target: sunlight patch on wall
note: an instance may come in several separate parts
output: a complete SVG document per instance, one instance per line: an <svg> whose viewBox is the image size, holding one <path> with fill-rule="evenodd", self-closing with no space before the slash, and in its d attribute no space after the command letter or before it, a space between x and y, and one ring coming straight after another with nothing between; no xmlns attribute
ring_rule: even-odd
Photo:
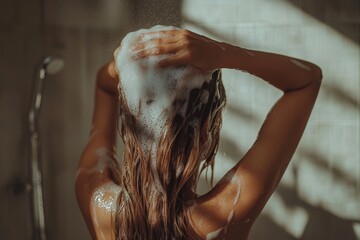
<svg viewBox="0 0 360 240"><path fill-rule="evenodd" d="M262 214L268 215L277 224L285 229L289 233L296 238L300 238L302 235L309 219L309 215L306 210L300 207L289 207L285 204L280 196L275 192L272 196Z"/></svg>
<svg viewBox="0 0 360 240"><path fill-rule="evenodd" d="M344 219L360 219L360 161L360 126L360 113L359 109L360 95L359 69L360 61L360 53L358 45L329 26L283 0L273 1L256 0L252 1L224 0L225 1L184 0L182 10L184 21L183 27L216 39L245 47L274 52L308 60L322 67L324 77L322 86L306 129L291 163L280 185L293 189L292 195L296 200L295 204L305 204L335 214ZM225 153L228 159L227 166L234 165L251 146L266 115L281 93L255 77L236 70L223 70L223 81L228 94L228 106L231 107L224 112L222 139L230 139L234 152L229 147ZM274 211L287 211L285 206L279 203L274 203ZM280 217L270 211L269 216L286 220L286 213ZM296 230L287 227L293 236L297 236L302 230ZM239 153L241 149L241 157L233 159ZM285 200L288 196L282 196Z"/></svg>
<svg viewBox="0 0 360 240"><path fill-rule="evenodd" d="M356 235L358 238L359 240L360 238L360 223L354 223L353 226L354 231Z"/></svg>

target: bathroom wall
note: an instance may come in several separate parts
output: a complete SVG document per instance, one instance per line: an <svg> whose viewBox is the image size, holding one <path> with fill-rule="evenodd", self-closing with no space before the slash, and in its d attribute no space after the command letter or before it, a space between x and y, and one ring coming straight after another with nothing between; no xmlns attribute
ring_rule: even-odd
<svg viewBox="0 0 360 240"><path fill-rule="evenodd" d="M322 68L324 77L322 87L309 122L296 153L283 179L254 226L250 239L256 240L275 239L287 240L300 239L324 239L333 240L340 239L355 240L360 238L360 157L359 153L360 123L359 113L360 79L359 71L360 61L359 43L360 37L360 2L353 0L340 1L276 0L257 0L251 1L227 0L219 1L197 0L184 0L182 6L183 26L199 33L211 36L217 39L248 48L280 53L314 62ZM244 155L256 138L258 131L270 108L281 95L279 91L257 78L235 70L223 70L223 77L228 95L228 107L225 113L221 143L215 174L217 180Z"/></svg>
<svg viewBox="0 0 360 240"><path fill-rule="evenodd" d="M43 103L40 118L40 134L42 142L42 162L44 186L45 210L48 239L91 239L76 202L74 187L74 180L77 164L88 137L91 125L95 76L98 69L112 58L113 52L120 42L125 33L139 26L148 26L159 24L180 25L180 1L135 1L127 0L91 1L37 0L31 2L20 0L18 1L0 1L0 108L1 112L0 131L0 200L0 239L31 239L32 232L29 189L23 189L30 180L28 162L29 158L27 116L32 83L37 69L46 55L61 56L65 61L65 68L59 73L48 77L45 87ZM172 11L157 14L159 3Z"/></svg>
<svg viewBox="0 0 360 240"><path fill-rule="evenodd" d="M1 239L31 239L31 224L30 195L21 189L22 183L29 182L27 113L32 83L37 69L44 57L48 55L61 56L65 61L65 68L57 75L49 75L45 87L43 103L40 118L40 132L42 147L42 160L44 172L44 191L46 220L49 239L91 239L77 205L74 188L74 178L77 164L88 137L91 121L95 77L97 69L112 58L113 51L125 33L131 26L131 5L125 1L109 1L105 3L101 1L30 1L19 1L1 1L0 8L0 77L1 118L0 125L0 170L0 231Z"/></svg>
<svg viewBox="0 0 360 240"><path fill-rule="evenodd" d="M258 240L267 239L327 239L331 240L340 239L354 240L360 238L360 211L359 96L360 87L359 70L360 61L359 44L359 2L354 0L339 1L279 0L229 0L215 1L209 0L159 1L135 0L91 0L66 1L54 0L18 1L0 1L0 157L0 239L31 239L31 218L29 194L20 187L29 180L27 129L26 116L35 70L45 56L51 54L63 57L66 65L61 72L47 79L40 122L44 176L45 207L49 239L91 239L76 203L74 191L74 177L77 163L83 148L87 141L91 123L95 74L98 68L112 57L112 53L125 33L135 28L151 26L155 24L180 25L217 39L250 48L271 51L306 59L322 66L324 77L322 88L300 145L281 183L256 223L250 238ZM281 95L279 91L255 77L235 70L223 70L223 76L228 98L214 180L219 180L224 172L243 156L254 141L261 124L270 108ZM204 192L208 189L202 179L199 191ZM171 10L160 14L161 5Z"/></svg>
<svg viewBox="0 0 360 240"><path fill-rule="evenodd" d="M28 178L27 150L26 133L26 115L29 99L29 92L30 82L33 76L33 68L37 62L42 50L41 45L37 44L39 40L39 35L35 33L39 28L40 17L39 10L39 3L30 4L26 1L19 1L17 5L10 1L0 1L0 109L1 113L0 128L0 228L1 239L30 239L31 230L30 219L29 196L22 187Z"/></svg>

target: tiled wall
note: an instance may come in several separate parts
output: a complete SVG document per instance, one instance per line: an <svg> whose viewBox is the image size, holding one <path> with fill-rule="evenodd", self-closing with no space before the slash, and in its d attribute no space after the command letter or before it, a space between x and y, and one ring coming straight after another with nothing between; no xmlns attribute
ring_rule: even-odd
<svg viewBox="0 0 360 240"><path fill-rule="evenodd" d="M30 223L30 197L15 187L20 185L27 180L28 174L26 134L26 113L28 105L30 81L33 76L33 67L41 54L42 48L37 43L40 35L34 33L38 28L40 16L38 9L40 4L32 5L23 1L24 7L30 11L28 12L18 8L11 1L2 1L0 8L0 75L0 107L1 111L0 130L0 155L1 157L0 166L0 234L6 239L29 239L31 226Z"/></svg>
<svg viewBox="0 0 360 240"><path fill-rule="evenodd" d="M21 1L1 1L0 6L0 155L0 239L30 239L31 233L29 195L9 190L15 180L28 181L28 150L26 116L35 69L46 55L51 54L63 57L66 65L61 72L48 78L40 123L45 187L45 202L49 239L90 239L76 203L74 191L74 178L77 162L88 137L92 111L95 74L98 68L111 58L113 50L127 31L137 27L146 27L156 24L178 25L182 19L182 26L217 39L250 48L281 53L312 61L322 67L324 76L323 84L307 128L296 153L281 183L258 220L251 235L251 239L312 239L360 239L360 208L359 99L359 67L360 63L359 46L359 1L255 0L251 1L235 0L137 1L123 0L91 1L49 0ZM253 142L267 113L281 93L259 79L235 70L223 70L223 76L228 97L228 107L225 113L220 151L217 160L215 177L216 181L244 155ZM159 12L161 6L166 7L168 11ZM201 191L207 191L201 182Z"/></svg>
<svg viewBox="0 0 360 240"><path fill-rule="evenodd" d="M0 64L0 104L1 108L0 137L0 170L0 210L0 239L31 239L31 224L30 195L23 193L14 194L10 190L13 182L18 179L25 182L29 180L27 112L29 104L31 88L36 70L45 56L52 55L62 57L65 61L65 68L57 75L49 75L45 84L44 98L40 118L40 132L42 147L42 158L44 173L44 187L46 220L49 239L89 239L90 237L77 205L74 188L74 180L76 168L81 153L87 141L91 123L95 76L100 66L112 58L113 51L130 25L129 4L124 1L110 1L106 4L101 1L92 1L92 5L84 1L44 1L42 6L41 1L32 1L32 4L27 1L2 1L0 8L0 47L1 51Z"/></svg>
<svg viewBox="0 0 360 240"><path fill-rule="evenodd" d="M296 153L282 181L254 226L250 239L254 240L265 239L360 239L360 156L359 143L360 133L359 124L360 76L359 72L360 60L359 44L360 38L360 5L358 1L255 0L251 1L226 0L220 1L198 0L185 0L182 6L183 26L200 33L244 47L288 55L314 62L322 68L324 77L322 87L309 122ZM229 104L224 120L220 152L216 175L217 179L244 155L255 139L262 122L270 108L280 96L280 92L257 78L235 70L224 70L224 80L228 95Z"/></svg>

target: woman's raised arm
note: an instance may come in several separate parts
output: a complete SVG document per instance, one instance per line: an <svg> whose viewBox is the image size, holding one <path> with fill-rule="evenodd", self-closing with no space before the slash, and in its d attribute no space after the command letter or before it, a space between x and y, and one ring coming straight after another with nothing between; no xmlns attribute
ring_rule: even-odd
<svg viewBox="0 0 360 240"><path fill-rule="evenodd" d="M204 71L220 68L231 68L241 70L257 76L279 89L284 93L270 110L263 124L253 145L240 161L229 171L211 191L199 198L197 211L203 216L217 209L216 213L206 220L202 226L208 226L208 230L204 229L204 233L213 231L217 228L228 224L230 216L232 223L245 224L250 226L262 209L279 182L298 145L313 108L321 83L322 76L321 69L314 64L298 59L277 54L250 50L213 40L186 30L163 31L166 37L151 40L153 48L149 49L143 48L146 44L140 42L135 49L138 49L137 57L146 57L150 55L170 54L168 58L159 63L160 66L166 66L186 64L190 64Z"/></svg>
<svg viewBox="0 0 360 240"><path fill-rule="evenodd" d="M229 223L229 217L233 216L231 220L234 228L241 226L249 229L275 189L284 173L300 141L314 105L321 83L322 76L321 69L312 63L276 54L248 50L233 46L224 44L227 49L221 59L219 66L223 67L234 68L254 74L284 92L283 94L270 110L263 124L253 145L243 157L219 182L211 191L200 197L198 210L201 215L216 208L220 210L213 219L219 219L215 225L210 219L208 232L214 231L215 227L223 226ZM224 199L228 199L229 204L220 204ZM230 236L232 230L228 229Z"/></svg>
<svg viewBox="0 0 360 240"><path fill-rule="evenodd" d="M290 57L277 54L249 50L226 44L224 44L228 54L224 54L221 63L222 67L234 68L248 72L259 77L279 89L284 93L277 102L273 105L260 129L256 140L250 149L232 170L242 179L242 193L238 211L244 214L244 218L253 218L258 215L279 182L300 141L314 105L321 84L322 74L321 69L317 66L308 62Z"/></svg>
<svg viewBox="0 0 360 240"><path fill-rule="evenodd" d="M90 134L90 138L83 152L79 162L75 185L78 204L85 219L93 239L97 239L101 236L111 236L112 232L111 227L111 215L98 204L98 201L109 201L109 199L116 199L113 192L109 192L103 187L113 183L111 173L111 162L114 157L115 153L114 147L116 138L117 114L118 104L117 87L118 79L114 69L113 62L103 66L98 72L95 89L95 100L92 124L92 128ZM112 239L109 237L106 239Z"/></svg>

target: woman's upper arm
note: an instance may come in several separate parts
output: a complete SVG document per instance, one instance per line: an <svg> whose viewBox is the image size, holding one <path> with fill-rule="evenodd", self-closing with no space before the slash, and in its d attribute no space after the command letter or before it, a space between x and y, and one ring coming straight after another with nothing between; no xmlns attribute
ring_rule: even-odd
<svg viewBox="0 0 360 240"><path fill-rule="evenodd" d="M84 149L78 165L78 169L77 173L75 186L76 194L81 211L86 221L92 235L95 236L95 228L93 224L93 217L91 212L92 206L92 200L95 190L112 181L111 172L111 163L115 154L114 147L116 138L117 126L118 98L116 89L118 81L117 75L111 72L111 63L105 65L98 71L95 88L95 99L92 126L89 141Z"/></svg>
<svg viewBox="0 0 360 240"><path fill-rule="evenodd" d="M79 163L79 167L88 168L96 165L96 160L89 159L85 156L90 155L91 156L95 154L95 150L100 147L109 149L111 153L115 145L117 128L118 98L117 90L118 78L113 68L113 61L101 67L97 74L95 89L95 98L92 124L89 141L83 152L83 155Z"/></svg>
<svg viewBox="0 0 360 240"><path fill-rule="evenodd" d="M213 189L206 194L200 197L199 204L201 210L205 211L213 211L213 209L218 209L216 216L221 224L226 224L233 209L234 213L233 221L240 223L252 223L255 218L259 214L280 180L301 138L310 115L318 93L321 82L316 80L302 89L285 92L281 98L276 102L269 112L263 124L253 145L240 161L225 175ZM223 199L227 199L226 204L223 204Z"/></svg>
<svg viewBox="0 0 360 240"><path fill-rule="evenodd" d="M315 80L302 89L285 92L283 96L272 107L259 131L258 136L253 145L236 166L236 174L242 177L242 190L243 212L250 211L249 214L257 216L260 212L275 189L286 169L299 143L308 121L322 81Z"/></svg>
<svg viewBox="0 0 360 240"><path fill-rule="evenodd" d="M255 141L253 145L236 166L237 174L243 177L243 188L245 191L244 201L248 201L248 205L256 204L255 208L259 208L256 214L261 210L279 182L300 141L308 121L319 91L321 81L315 80L302 89L285 92L281 98L276 102L267 115Z"/></svg>

